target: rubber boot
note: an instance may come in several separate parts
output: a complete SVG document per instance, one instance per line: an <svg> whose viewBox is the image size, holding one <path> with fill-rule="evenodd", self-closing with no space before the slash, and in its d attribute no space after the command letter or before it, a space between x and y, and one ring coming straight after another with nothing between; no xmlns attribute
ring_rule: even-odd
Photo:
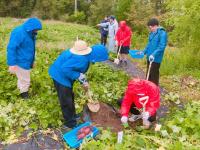
<svg viewBox="0 0 200 150"><path fill-rule="evenodd" d="M29 97L28 91L26 92L24 92L19 95L24 99L28 99Z"/></svg>

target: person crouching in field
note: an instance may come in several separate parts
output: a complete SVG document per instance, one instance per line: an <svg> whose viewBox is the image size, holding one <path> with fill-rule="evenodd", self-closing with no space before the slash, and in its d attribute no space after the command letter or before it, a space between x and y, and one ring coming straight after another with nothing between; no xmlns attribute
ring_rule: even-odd
<svg viewBox="0 0 200 150"><path fill-rule="evenodd" d="M58 57L51 66L49 70L49 74L53 80L55 88L57 92L58 98L60 102L62 112L64 120L64 127L71 128L77 127L76 126L77 122L76 121L77 117L75 109L74 99L73 84L76 80L80 82L83 86L86 91L87 91L89 87L89 83L86 79L86 75L85 74L89 68L91 62L92 63L97 62L104 61L108 59L108 55L107 50L103 45L95 45L90 48L91 47L88 47L86 42L81 40L77 40L72 48L64 51Z"/></svg>
<svg viewBox="0 0 200 150"><path fill-rule="evenodd" d="M30 71L32 67L33 69L35 58L35 46L37 31L42 29L42 25L39 19L35 18L30 18L23 24L15 28L11 33L10 40L7 47L7 63L9 67L9 72L16 75L18 79L17 84L18 89L19 87L21 98L25 99L29 98L28 89L29 91L30 83Z"/></svg>
<svg viewBox="0 0 200 150"><path fill-rule="evenodd" d="M126 21L120 21L120 27L117 32L115 37L116 41L116 45L118 46L118 51L116 52L119 52L120 56L120 60L119 65L125 64L123 65L127 66L127 59L129 52L131 42L131 38L132 34L130 27L127 26Z"/></svg>
<svg viewBox="0 0 200 150"><path fill-rule="evenodd" d="M159 88L155 84L150 81L145 80L141 79L133 79L128 82L128 86L126 90L125 95L122 99L118 101L118 104L121 105L120 114L121 112L121 121L122 123L126 123L129 121L128 120L133 122L140 118L142 118L144 128L148 129L151 126L152 122L156 121L156 113L160 106L160 92ZM129 112L133 113L132 114L132 116L128 119Z"/></svg>

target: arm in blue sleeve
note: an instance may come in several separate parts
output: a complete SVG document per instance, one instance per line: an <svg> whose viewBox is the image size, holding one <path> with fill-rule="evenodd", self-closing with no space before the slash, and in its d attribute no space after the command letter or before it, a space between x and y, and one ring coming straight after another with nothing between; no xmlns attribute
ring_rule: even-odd
<svg viewBox="0 0 200 150"><path fill-rule="evenodd" d="M150 41L149 43L149 39L148 38L148 42L144 50L143 51L143 52L146 56L147 51L149 47Z"/></svg>
<svg viewBox="0 0 200 150"><path fill-rule="evenodd" d="M107 22L105 23L100 23L99 25L102 27L106 27L111 23Z"/></svg>
<svg viewBox="0 0 200 150"><path fill-rule="evenodd" d="M7 63L9 66L13 66L16 65L16 59L17 55L16 57L17 52L17 48L19 47L23 40L22 36L16 33L11 33L10 39L9 43L7 47Z"/></svg>
<svg viewBox="0 0 200 150"><path fill-rule="evenodd" d="M165 50L165 48L167 44L167 34L164 30L163 32L161 32L160 36L160 40L159 44L157 48L153 53L152 55L155 57L156 55Z"/></svg>
<svg viewBox="0 0 200 150"><path fill-rule="evenodd" d="M61 68L62 68L62 72L65 74L63 75L72 80L75 80L79 78L80 74L80 72L76 71L75 72L74 66L70 65L72 66L69 66L69 63L64 63Z"/></svg>

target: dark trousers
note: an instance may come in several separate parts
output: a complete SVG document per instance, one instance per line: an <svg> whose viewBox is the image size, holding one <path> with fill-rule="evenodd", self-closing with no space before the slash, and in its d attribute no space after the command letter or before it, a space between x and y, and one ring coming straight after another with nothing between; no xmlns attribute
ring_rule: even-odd
<svg viewBox="0 0 200 150"><path fill-rule="evenodd" d="M131 105L130 112L135 115L139 115L141 113L136 107L134 103ZM151 123L152 122L156 121L156 114L154 115L149 117L148 119ZM122 98L117 101L117 102L120 107L123 101L123 98Z"/></svg>
<svg viewBox="0 0 200 150"><path fill-rule="evenodd" d="M107 42L107 35L101 35L101 44L105 46Z"/></svg>
<svg viewBox="0 0 200 150"><path fill-rule="evenodd" d="M74 94L71 88L66 87L57 82L58 81L52 80L54 81L54 85L56 89L57 93L59 99L62 112L64 119L64 123L67 127L74 128L72 127L76 126L76 122L75 115L76 115L75 111L74 98Z"/></svg>
<svg viewBox="0 0 200 150"><path fill-rule="evenodd" d="M158 86L159 84L159 73L160 63L157 63L153 62L150 69L149 78L148 80L154 83ZM150 62L148 60L147 62L147 72L148 74L149 66ZM147 77L147 74L146 75Z"/></svg>

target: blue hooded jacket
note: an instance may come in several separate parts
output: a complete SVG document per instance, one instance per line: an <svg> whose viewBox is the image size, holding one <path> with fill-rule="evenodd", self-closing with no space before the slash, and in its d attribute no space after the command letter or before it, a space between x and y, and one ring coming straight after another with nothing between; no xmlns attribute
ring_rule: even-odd
<svg viewBox="0 0 200 150"><path fill-rule="evenodd" d="M9 43L7 47L7 64L10 66L14 66L16 65L24 69L28 70L33 67L32 66L34 62L35 56L35 46L36 34L34 34L33 30L40 30L42 29L42 25L39 19L35 18L30 18L23 24L15 28L11 33L10 39Z"/></svg>
<svg viewBox="0 0 200 150"><path fill-rule="evenodd" d="M154 56L154 62L159 63L161 63L163 58L165 47L166 49L167 41L167 34L164 28L160 27L159 27L156 32L151 32L149 35L148 43L146 47L143 52L147 55L147 60L149 60L149 56L152 55Z"/></svg>
<svg viewBox="0 0 200 150"><path fill-rule="evenodd" d="M79 55L71 53L69 49L62 52L50 67L49 70L49 74L51 77L53 79L62 85L67 87L72 88L74 81L79 78L81 72L82 73L86 73L89 67L90 63L93 63L107 60L108 59L108 55L107 50L103 45L95 45L92 47L92 51L90 54L84 55Z"/></svg>

